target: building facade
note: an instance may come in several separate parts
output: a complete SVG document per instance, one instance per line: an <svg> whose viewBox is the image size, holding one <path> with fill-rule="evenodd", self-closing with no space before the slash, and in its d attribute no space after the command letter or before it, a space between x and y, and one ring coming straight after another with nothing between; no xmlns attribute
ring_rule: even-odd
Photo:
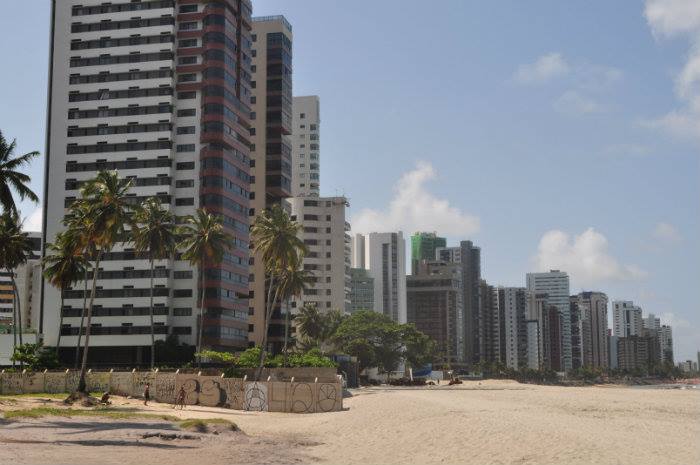
<svg viewBox="0 0 700 465"><path fill-rule="evenodd" d="M346 309L346 313L352 313L361 310L373 310L375 305L374 296L374 280L369 274L367 270L363 268L350 268L350 284L349 303Z"/></svg>
<svg viewBox="0 0 700 465"><path fill-rule="evenodd" d="M642 310L639 306L634 305L633 301L613 301L612 305L613 313L613 329L614 335L619 337L642 336L643 325Z"/></svg>
<svg viewBox="0 0 700 465"><path fill-rule="evenodd" d="M519 370L528 366L528 356L527 351L528 345L527 308L527 293L525 288L511 287L497 287L499 307L503 307L500 311L504 318L505 362L507 367L515 370Z"/></svg>
<svg viewBox="0 0 700 465"><path fill-rule="evenodd" d="M315 306L321 311L337 310L344 312L349 303L350 281L350 225L346 221L346 209L349 205L345 197L293 197L286 200L291 205L291 218L302 225L300 236L308 250L303 260L303 266L314 283L292 302L292 307L299 308L305 305Z"/></svg>
<svg viewBox="0 0 700 465"><path fill-rule="evenodd" d="M405 242L402 232L375 233L357 234L352 238L352 268L365 268L374 282L374 311L382 313L398 323L407 323L406 294L406 283Z"/></svg>
<svg viewBox="0 0 700 465"><path fill-rule="evenodd" d="M283 204L283 200L292 195L292 144L290 136L292 132L292 27L283 16L253 17L251 36L252 42L252 83L253 87L251 133L251 223L255 221L255 217L274 204ZM262 344L266 325L266 291L264 267L260 256L253 253L251 271L249 321L249 343L256 345ZM268 331L268 350L279 351L284 343L284 318L282 305L273 310Z"/></svg>
<svg viewBox="0 0 700 465"><path fill-rule="evenodd" d="M23 331L32 330L36 331L39 327L41 300L42 268L41 264L42 246L42 234L38 232L28 232L27 235L32 245L32 250L26 262L10 272L3 269L0 273L0 333L11 332L16 322L13 310L18 302L21 316L21 326ZM14 274L14 286L13 281Z"/></svg>
<svg viewBox="0 0 700 465"><path fill-rule="evenodd" d="M644 371L648 370L657 364L658 356L658 344L655 338L651 337L635 336L628 336L626 337L619 337L617 341L618 369L625 371Z"/></svg>
<svg viewBox="0 0 700 465"><path fill-rule="evenodd" d="M79 194L79 188L101 170L116 170L120 176L133 180L130 195L134 204L152 196L179 218L193 214L198 206L223 217L226 231L235 238L221 265L208 264L200 271L179 258L155 261L155 310L156 340L175 334L182 343L195 345L197 330L197 294L205 292L204 345L224 349L244 348L247 344L247 315L249 230L251 53L251 3L247 0L209 2L201 0L160 0L106 3L96 0L53 0L44 197L44 242L53 242L60 231L66 209ZM97 362L146 363L150 344L149 301L149 270L147 257L136 254L127 243L121 243L103 257L93 317L91 357ZM62 346L75 347L82 310L83 284L78 283L66 292ZM55 304L59 299L59 292L44 282L40 326L47 345L56 344L59 312ZM205 273L204 289L199 289L199 273Z"/></svg>
<svg viewBox="0 0 700 465"><path fill-rule="evenodd" d="M480 314L484 316L484 350L482 356L482 361L487 364L491 365L500 363L505 364L505 319L503 313L503 306L499 304L499 294L497 288L488 284L485 280L481 280L479 287L479 296Z"/></svg>
<svg viewBox="0 0 700 465"><path fill-rule="evenodd" d="M446 247L446 238L438 237L436 232L429 233L427 232L418 232L411 236L411 274L417 274L418 264L423 260L431 261L436 259L436 249Z"/></svg>
<svg viewBox="0 0 700 465"><path fill-rule="evenodd" d="M608 327L608 297L602 292L583 292L570 298L570 309L572 325L572 364L574 369L584 367L608 368L608 343L607 339Z"/></svg>
<svg viewBox="0 0 700 465"><path fill-rule="evenodd" d="M462 277L461 268L458 264L423 260L419 262L415 275L407 276L407 317L408 323L414 323L417 329L432 338L437 344L437 356L435 362L440 366L451 368L464 365L465 359L464 309L462 300L463 296L461 281Z"/></svg>
<svg viewBox="0 0 700 465"><path fill-rule="evenodd" d="M318 96L294 96L292 105L293 113L292 158L292 193L293 197L319 196L320 190L320 100Z"/></svg>
<svg viewBox="0 0 700 465"><path fill-rule="evenodd" d="M527 290L534 294L547 294L547 306L553 305L558 309L561 320L561 330L562 370L567 371L572 369L571 320L570 309L569 278L567 273L557 270L552 270L548 272L536 273L528 273L526 277Z"/></svg>
<svg viewBox="0 0 700 465"><path fill-rule="evenodd" d="M480 263L481 251L479 247L474 246L471 241L461 241L459 247L436 247L436 258L441 261L459 264L462 271L463 301L465 318L465 351L467 364L474 364L481 361L486 350L485 329L485 319L480 313L481 308L479 296L481 277L481 267Z"/></svg>
<svg viewBox="0 0 700 465"><path fill-rule="evenodd" d="M547 370L562 371L563 367L562 341L561 336L562 321L558 307L550 304L548 294L527 292L527 346L528 350L527 357L528 368L535 369L535 360L538 369Z"/></svg>

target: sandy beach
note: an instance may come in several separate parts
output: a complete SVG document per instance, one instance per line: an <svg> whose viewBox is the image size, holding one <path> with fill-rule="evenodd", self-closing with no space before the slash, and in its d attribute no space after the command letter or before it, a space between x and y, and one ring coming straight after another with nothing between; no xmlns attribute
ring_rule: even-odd
<svg viewBox="0 0 700 465"><path fill-rule="evenodd" d="M173 432L172 424L158 421L114 420L48 417L30 420L4 421L0 427L0 463L33 464L82 463L129 464L164 464L194 463L205 459L208 464L261 463L382 464L437 463L488 464L700 464L700 390L662 390L609 386L580 388L526 385L505 381L482 381L454 387L440 386L423 389L377 387L355 390L344 401L345 411L317 414L254 413L195 406L177 412L165 404L150 404L146 411L167 413L182 418L224 418L235 422L243 432L193 435L185 439L143 438L144 432ZM137 400L117 399L115 404L126 407L143 407ZM0 406L4 410L34 405L35 401L22 400L20 404Z"/></svg>

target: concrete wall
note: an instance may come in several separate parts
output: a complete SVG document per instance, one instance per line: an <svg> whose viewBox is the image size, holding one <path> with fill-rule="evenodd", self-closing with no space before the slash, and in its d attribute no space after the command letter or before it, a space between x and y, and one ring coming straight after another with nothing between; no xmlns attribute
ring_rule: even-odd
<svg viewBox="0 0 700 465"><path fill-rule="evenodd" d="M308 382L297 382L269 381L253 382L238 378L227 378L219 376L203 376L191 374L144 372L90 372L87 377L89 391L100 392L108 391L116 395L141 397L145 386L150 383L150 393L157 402L174 403L178 393L182 387L186 392L185 402L189 405L213 406L240 410L304 413L316 413L342 410L342 386L334 376L328 381ZM48 392L55 393L68 392L77 388L79 372L70 370L65 372L11 373L0 372L0 394L12 394Z"/></svg>

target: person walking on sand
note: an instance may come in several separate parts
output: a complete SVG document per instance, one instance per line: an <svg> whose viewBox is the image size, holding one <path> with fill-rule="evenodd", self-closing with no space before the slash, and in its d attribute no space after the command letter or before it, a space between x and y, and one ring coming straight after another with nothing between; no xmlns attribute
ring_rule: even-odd
<svg viewBox="0 0 700 465"><path fill-rule="evenodd" d="M147 406L150 399L150 384L147 383L145 386L143 397L144 397L144 405Z"/></svg>
<svg viewBox="0 0 700 465"><path fill-rule="evenodd" d="M178 394L176 401L176 407L179 406L181 410L184 408L185 404L186 393L185 392L184 387L181 387Z"/></svg>

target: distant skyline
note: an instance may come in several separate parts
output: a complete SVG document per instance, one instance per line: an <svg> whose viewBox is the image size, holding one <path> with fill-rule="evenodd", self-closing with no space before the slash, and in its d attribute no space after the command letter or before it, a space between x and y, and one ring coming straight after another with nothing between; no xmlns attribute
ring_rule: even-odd
<svg viewBox="0 0 700 465"><path fill-rule="evenodd" d="M603 290L611 300L631 300L673 327L677 360L695 359L700 345L700 306L695 290L700 278L700 11L697 0L648 0L644 2L477 2L447 1L428 4L412 1L353 2L254 0L254 15L284 14L294 28L294 95L319 95L321 102L321 195L348 195L353 232L402 230L406 238L417 231L436 231L454 245L467 238L482 248L483 277L493 285L525 286L525 272L561 269L570 273L572 295L582 290ZM0 24L0 45L7 69L19 70L0 77L0 128L7 138L18 138L18 153L44 149L50 2L42 0L4 0ZM40 226L41 211L26 203L21 205L29 230ZM32 188L42 194L43 157L31 166Z"/></svg>

